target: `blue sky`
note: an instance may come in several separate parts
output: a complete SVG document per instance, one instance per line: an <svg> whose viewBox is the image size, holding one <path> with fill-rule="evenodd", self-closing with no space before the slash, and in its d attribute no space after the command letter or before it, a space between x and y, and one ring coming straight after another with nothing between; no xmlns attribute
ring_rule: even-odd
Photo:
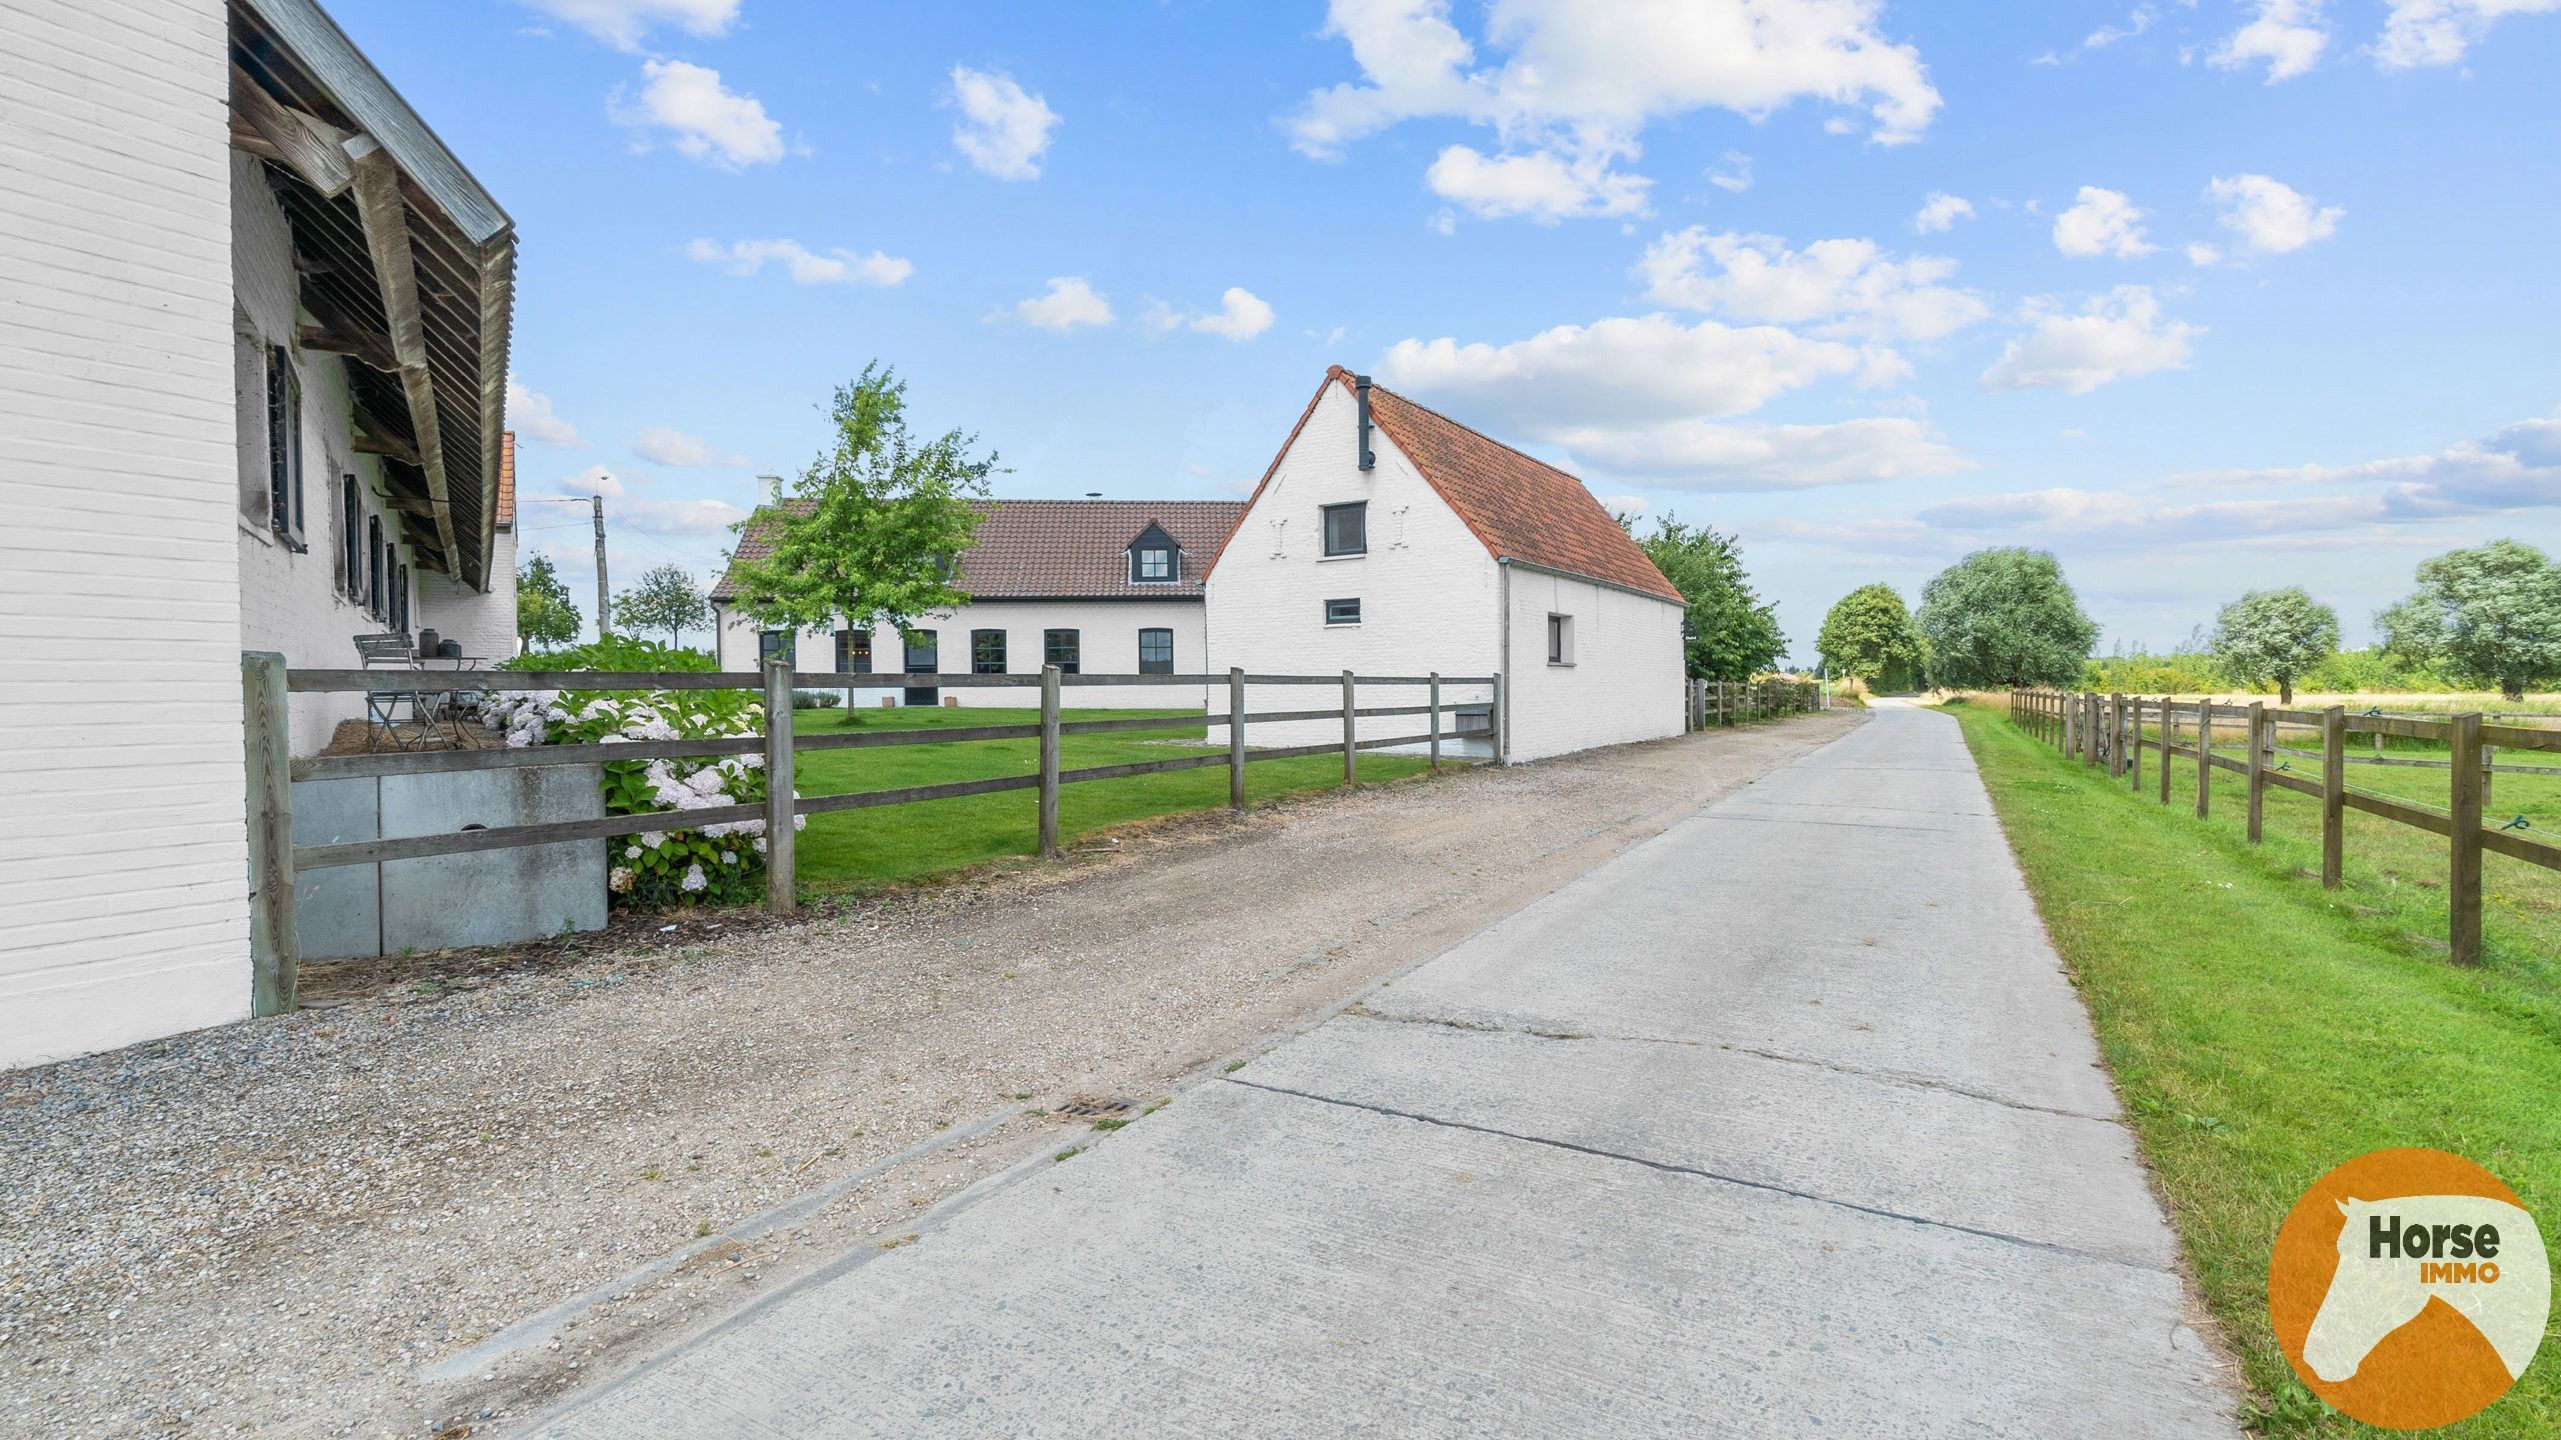
<svg viewBox="0 0 2561 1440"><path fill-rule="evenodd" d="M858 6L771 0L334 0L332 12L515 216L522 248L512 406L527 497L606 488L618 578L670 559L711 575L760 472L796 473L821 446L826 395L876 357L900 368L924 425L973 429L1008 465L1002 495L1220 498L1251 487L1329 362L1347 364L1574 471L1610 502L1734 531L1803 660L1830 602L1875 579L1907 594L1967 549L2017 543L2054 549L2112 644L2172 644L2242 590L2298 582L2337 607L2353 641L2427 554L2504 535L2561 550L2561 272L2554 250L2561 0L2113 0L2104 4L1504 0ZM583 513L529 502L523 539L591 586Z"/></svg>

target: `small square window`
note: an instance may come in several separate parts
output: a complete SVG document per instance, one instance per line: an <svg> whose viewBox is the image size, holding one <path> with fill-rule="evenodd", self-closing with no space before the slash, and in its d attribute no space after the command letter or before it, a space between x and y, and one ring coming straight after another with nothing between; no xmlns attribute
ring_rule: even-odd
<svg viewBox="0 0 2561 1440"><path fill-rule="evenodd" d="M1152 546L1139 549L1135 553L1133 578L1140 582L1166 582L1173 578L1173 553L1170 548Z"/></svg>
<svg viewBox="0 0 2561 1440"><path fill-rule="evenodd" d="M1361 600L1357 598L1328 599L1324 603L1324 620L1328 626L1361 624Z"/></svg>
<svg viewBox="0 0 2561 1440"><path fill-rule="evenodd" d="M770 628L759 633L759 662L783 661L786 665L796 669L796 632Z"/></svg>
<svg viewBox="0 0 2561 1440"><path fill-rule="evenodd" d="M1173 674L1173 631L1168 628L1149 628L1139 630L1139 674Z"/></svg>
<svg viewBox="0 0 2561 1440"><path fill-rule="evenodd" d="M1547 618L1548 663L1552 665L1572 665L1574 661L1573 619L1570 615L1550 614Z"/></svg>
<svg viewBox="0 0 2561 1440"><path fill-rule="evenodd" d="M1044 664L1057 666L1063 674L1079 674L1081 641L1080 631L1075 629L1050 629L1044 633Z"/></svg>
<svg viewBox="0 0 2561 1440"><path fill-rule="evenodd" d="M973 674L1006 674L1006 632L1002 630L973 630L971 636Z"/></svg>
<svg viewBox="0 0 2561 1440"><path fill-rule="evenodd" d="M1366 501L1322 506L1323 528L1323 552L1327 557L1366 554Z"/></svg>

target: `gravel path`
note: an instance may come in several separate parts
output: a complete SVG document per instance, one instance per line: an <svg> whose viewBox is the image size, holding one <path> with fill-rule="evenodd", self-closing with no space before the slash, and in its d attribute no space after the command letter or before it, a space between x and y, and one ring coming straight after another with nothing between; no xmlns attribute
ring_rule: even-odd
<svg viewBox="0 0 2561 1440"><path fill-rule="evenodd" d="M1480 771L1148 827L1067 863L859 904L792 926L708 922L587 953L556 946L456 960L475 987L358 991L348 1002L0 1078L0 1435L452 1435L492 1429L850 1249L897 1242L912 1215L1031 1155L1072 1145L1085 1123L1053 1112L1084 1099L1147 1101L1306 1022L1854 724L1855 716L1820 716L1497 771ZM528 1317L692 1247L695 1253L548 1332L521 1333ZM843 1192L786 1225L745 1222L831 1185ZM452 1378L426 1378L476 1348L505 1348ZM882 1163L939 1137L950 1141L907 1163Z"/></svg>

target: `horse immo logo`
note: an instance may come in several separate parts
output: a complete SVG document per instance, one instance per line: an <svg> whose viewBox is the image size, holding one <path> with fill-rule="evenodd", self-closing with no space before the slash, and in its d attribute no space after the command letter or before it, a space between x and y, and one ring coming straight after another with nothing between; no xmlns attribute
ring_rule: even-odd
<svg viewBox="0 0 2561 1440"><path fill-rule="evenodd" d="M2300 1377L2322 1399L2351 1417L2392 1428L2417 1429L2446 1425L2477 1412L2502 1396L2535 1355L2549 1314L2551 1275L2542 1235L2513 1192L2488 1171L2446 1151L2406 1149L2373 1152L2332 1170L2305 1193L2280 1229L2270 1268L2270 1308L2278 1341Z"/></svg>

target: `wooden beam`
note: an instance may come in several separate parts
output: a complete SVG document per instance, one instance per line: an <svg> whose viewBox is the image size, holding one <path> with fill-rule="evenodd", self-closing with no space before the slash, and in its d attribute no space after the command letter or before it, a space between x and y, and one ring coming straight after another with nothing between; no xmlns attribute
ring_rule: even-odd
<svg viewBox="0 0 2561 1440"><path fill-rule="evenodd" d="M357 453L391 457L412 466L421 466L421 460L414 445L399 438L382 434L362 422L364 418L359 410L357 424L351 427L351 448ZM421 513L433 513L423 509Z"/></svg>
<svg viewBox="0 0 2561 1440"><path fill-rule="evenodd" d="M234 117L271 148L275 159L324 196L334 197L345 192L351 180L347 132L280 102L236 63L231 66L231 104Z"/></svg>
<svg viewBox="0 0 2561 1440"><path fill-rule="evenodd" d="M344 355L384 374L398 374L398 363L387 340L382 337L343 329L331 324L313 324L298 327L298 342L302 349Z"/></svg>
<svg viewBox="0 0 2561 1440"><path fill-rule="evenodd" d="M398 166L371 137L359 134L344 143L352 174L351 186L389 321L392 348L409 405L420 467L425 472L440 553L450 558L458 553L446 469L418 292L416 268L408 230L407 207L401 193Z"/></svg>

